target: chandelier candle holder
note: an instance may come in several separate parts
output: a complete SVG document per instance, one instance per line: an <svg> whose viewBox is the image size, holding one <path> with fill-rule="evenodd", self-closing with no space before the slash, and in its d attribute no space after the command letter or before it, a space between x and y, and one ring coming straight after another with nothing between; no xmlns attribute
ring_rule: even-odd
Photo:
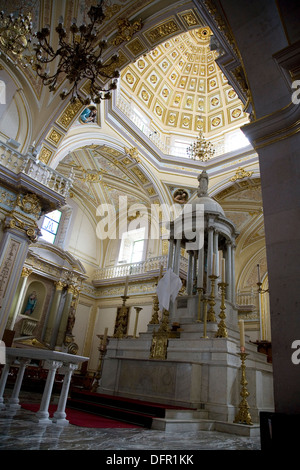
<svg viewBox="0 0 300 470"><path fill-rule="evenodd" d="M15 60L15 62L22 62L24 52L27 48L32 39L32 28L31 15L24 16L22 13L15 18L13 14L5 16L3 10L0 13L0 47L6 54L10 54ZM13 59L10 57L8 58L11 60Z"/></svg>
<svg viewBox="0 0 300 470"><path fill-rule="evenodd" d="M190 158L194 160L199 160L203 162L210 160L214 155L215 153L215 149L213 148L213 144L205 139L202 130L200 130L199 135L194 143L191 144L187 149L187 153L189 157Z"/></svg>
<svg viewBox="0 0 300 470"><path fill-rule="evenodd" d="M59 23L56 29L58 36L58 49L55 51L49 42L50 31L50 27L46 26L40 31L35 34L38 43L34 45L35 55L33 68L41 79L44 86L48 86L50 91L54 92L60 84L64 77L68 80L71 86L70 90L64 89L60 94L61 100L71 95L71 103L73 103L78 100L83 104L98 103L102 100L111 99L111 91L117 88L117 79L120 75L119 70L115 66L118 60L118 54L113 55L103 63L103 51L107 48L107 42L104 37L99 41L101 26L105 18L102 6L104 2L100 0L97 6L92 6L87 14L90 19L90 23L77 26L76 19L73 19L70 29L71 41L67 42L68 35L63 25L63 18L59 18ZM83 98L80 96L78 88L84 80L89 80L89 96ZM56 71L50 75L50 64L57 63ZM101 86L99 82L100 78L105 83L111 79L110 84Z"/></svg>

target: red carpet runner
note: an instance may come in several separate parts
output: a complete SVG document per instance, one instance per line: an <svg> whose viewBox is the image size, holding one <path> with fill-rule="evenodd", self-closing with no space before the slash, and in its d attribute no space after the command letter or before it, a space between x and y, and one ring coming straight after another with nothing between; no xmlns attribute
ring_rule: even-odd
<svg viewBox="0 0 300 470"><path fill-rule="evenodd" d="M141 428L135 425L102 417L72 409L66 408L66 418L70 424L81 427L92 428ZM37 412L39 409L40 404L21 404L22 408L30 411ZM49 413L50 417L52 417L57 408L55 405L49 405Z"/></svg>

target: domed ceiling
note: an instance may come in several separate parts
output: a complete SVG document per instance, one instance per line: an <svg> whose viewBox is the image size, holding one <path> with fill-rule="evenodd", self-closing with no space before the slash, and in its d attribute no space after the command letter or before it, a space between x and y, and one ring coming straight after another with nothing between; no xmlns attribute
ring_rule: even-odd
<svg viewBox="0 0 300 470"><path fill-rule="evenodd" d="M216 51L210 50L210 41L211 31L207 26L186 32L170 39L154 48L151 52L141 57L124 69L121 74L121 83L119 95L124 107L124 100L130 105L135 104L151 122L151 126L161 132L189 136L196 136L202 128L206 137L212 138L239 127L248 121L247 115L243 110L243 105L215 61L218 55Z"/></svg>

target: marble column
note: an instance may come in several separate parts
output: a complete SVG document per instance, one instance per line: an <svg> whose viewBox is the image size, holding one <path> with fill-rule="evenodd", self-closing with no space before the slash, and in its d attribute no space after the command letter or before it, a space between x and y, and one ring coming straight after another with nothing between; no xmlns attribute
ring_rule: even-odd
<svg viewBox="0 0 300 470"><path fill-rule="evenodd" d="M9 315L13 300L17 289L23 266L28 252L29 242L30 242L25 233L23 237L21 233L15 233L9 230L5 232L0 244L0 339L2 339L6 328Z"/></svg>
<svg viewBox="0 0 300 470"><path fill-rule="evenodd" d="M213 252L214 229L214 227L210 226L208 229L208 240L207 259L207 292L210 293L211 291L211 282L209 278L209 277L212 273Z"/></svg>
<svg viewBox="0 0 300 470"><path fill-rule="evenodd" d="M53 297L47 323L46 332L45 336L44 341L50 343L52 331L54 327L56 318L58 311L59 305L61 300L62 292L65 286L65 284L61 281L57 281L54 283L55 289L54 295Z"/></svg>
<svg viewBox="0 0 300 470"><path fill-rule="evenodd" d="M65 410L67 401L70 384L73 372L78 368L77 364L68 363L62 367L59 371L60 373L64 373L64 378L62 387L60 395L57 409L53 416L53 422L60 425L66 425L70 423L66 418L66 414Z"/></svg>
<svg viewBox="0 0 300 470"><path fill-rule="evenodd" d="M43 368L48 369L48 374L43 394L41 401L39 410L35 416L35 421L45 424L52 423L52 422L49 418L49 410L48 412L52 391L54 382L57 369L63 365L63 363L58 361L53 361L46 362Z"/></svg>
<svg viewBox="0 0 300 470"><path fill-rule="evenodd" d="M0 381L0 410L5 408L4 399L4 393L10 369L11 366L14 361L13 359L9 358L6 360L6 364L3 366Z"/></svg>
<svg viewBox="0 0 300 470"><path fill-rule="evenodd" d="M173 266L173 270L175 274L179 275L180 266L180 262L181 244L181 239L176 239L175 244L175 248Z"/></svg>
<svg viewBox="0 0 300 470"><path fill-rule="evenodd" d="M61 346L65 335L68 318L70 308L75 290L75 286L69 285L67 288L67 292L63 308L60 313L61 314L57 314L54 323L54 327L52 331L50 346L51 349L55 348L56 345Z"/></svg>
<svg viewBox="0 0 300 470"><path fill-rule="evenodd" d="M26 367L30 362L30 359L25 358L21 358L20 360L19 358L19 369L18 373L11 397L9 398L7 408L10 410L15 410L20 408L19 401L19 396L20 392Z"/></svg>
<svg viewBox="0 0 300 470"><path fill-rule="evenodd" d="M234 244L232 244L231 257L231 262L232 276L232 280L231 285L232 283L231 298L231 302L235 304L236 295L235 282L235 253L236 245Z"/></svg>
<svg viewBox="0 0 300 470"><path fill-rule="evenodd" d="M228 240L226 243L226 251L225 255L226 265L226 282L228 285L226 289L226 298L230 303L232 300L232 246L231 241Z"/></svg>
<svg viewBox="0 0 300 470"><path fill-rule="evenodd" d="M27 280L29 276L32 272L32 270L24 267L22 270L20 282L21 283L18 300L15 309L12 320L9 326L9 329L12 330L14 329L15 322L18 316L21 312L21 310L23 303L25 297Z"/></svg>
<svg viewBox="0 0 300 470"><path fill-rule="evenodd" d="M173 266L174 247L174 239L170 239L169 242L168 258L167 263L167 269L172 268Z"/></svg>
<svg viewBox="0 0 300 470"><path fill-rule="evenodd" d="M203 248L198 251L198 257L197 261L198 265L197 272L197 287L199 288L203 288L204 268L204 248Z"/></svg>
<svg viewBox="0 0 300 470"><path fill-rule="evenodd" d="M188 264L187 283L187 293L188 295L192 295L193 279L193 253L194 252L190 251L188 253Z"/></svg>

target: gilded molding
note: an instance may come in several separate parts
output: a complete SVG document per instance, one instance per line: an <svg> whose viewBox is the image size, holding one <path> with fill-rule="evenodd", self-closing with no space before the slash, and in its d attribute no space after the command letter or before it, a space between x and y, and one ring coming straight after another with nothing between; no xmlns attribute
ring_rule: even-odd
<svg viewBox="0 0 300 470"><path fill-rule="evenodd" d="M118 19L117 23L118 27L118 32L116 38L112 39L112 43L114 46L118 46L121 44L126 41L130 41L136 32L141 30L143 26L142 20L140 19L131 23L130 23L128 19Z"/></svg>
<svg viewBox="0 0 300 470"><path fill-rule="evenodd" d="M253 173L253 171L246 171L246 170L242 168L238 168L235 175L229 179L234 182L240 179L245 179L243 178L251 177Z"/></svg>
<svg viewBox="0 0 300 470"><path fill-rule="evenodd" d="M165 38L180 32L182 30L181 29L175 20L176 19L171 19L166 22L155 27L150 30L145 32L144 35L151 44L152 45L164 39Z"/></svg>
<svg viewBox="0 0 300 470"><path fill-rule="evenodd" d="M16 204L22 211L26 213L31 214L36 217L39 218L42 208L39 198L34 194L27 194L23 196L19 195L17 197Z"/></svg>
<svg viewBox="0 0 300 470"><path fill-rule="evenodd" d="M52 151L45 146L43 146L39 155L39 160L43 163L48 164L48 163L52 156L53 155L53 151Z"/></svg>

